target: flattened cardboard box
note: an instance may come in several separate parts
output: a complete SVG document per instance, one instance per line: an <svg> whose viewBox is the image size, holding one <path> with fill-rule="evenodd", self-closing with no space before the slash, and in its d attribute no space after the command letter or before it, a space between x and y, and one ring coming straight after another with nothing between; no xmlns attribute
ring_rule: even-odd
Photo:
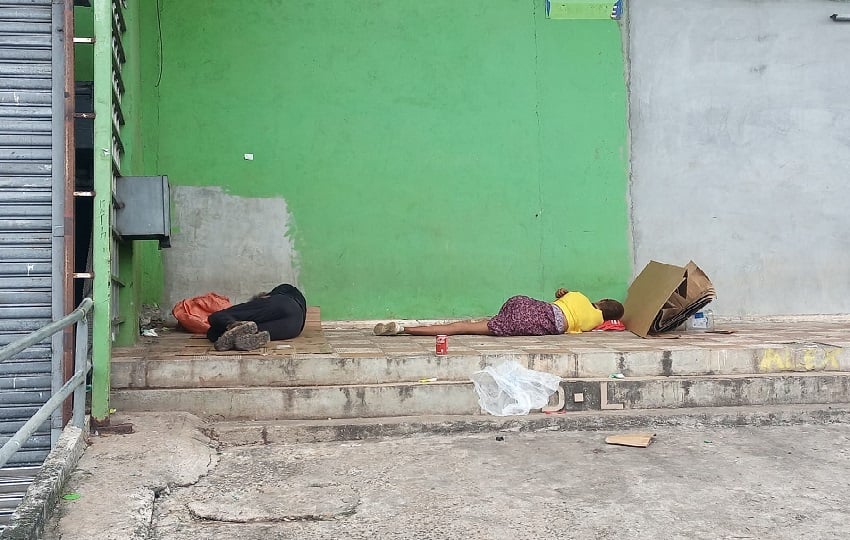
<svg viewBox="0 0 850 540"><path fill-rule="evenodd" d="M685 267L651 261L641 272L629 287L624 307L625 311L622 321L628 330L641 337L673 330L683 323L692 315L711 302L716 297L712 283L703 271L691 260Z"/></svg>

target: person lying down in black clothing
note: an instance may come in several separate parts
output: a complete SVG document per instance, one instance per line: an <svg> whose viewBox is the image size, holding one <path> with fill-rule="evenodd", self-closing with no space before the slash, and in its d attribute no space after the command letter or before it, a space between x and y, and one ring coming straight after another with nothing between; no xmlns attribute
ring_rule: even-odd
<svg viewBox="0 0 850 540"><path fill-rule="evenodd" d="M270 340L283 340L297 337L304 329L307 308L305 296L294 286L289 284L281 284L267 293L260 293L250 300L213 313L208 318L210 328L207 333L207 338L214 343L215 350L224 351L233 349L245 351L252 350L265 346Z"/></svg>

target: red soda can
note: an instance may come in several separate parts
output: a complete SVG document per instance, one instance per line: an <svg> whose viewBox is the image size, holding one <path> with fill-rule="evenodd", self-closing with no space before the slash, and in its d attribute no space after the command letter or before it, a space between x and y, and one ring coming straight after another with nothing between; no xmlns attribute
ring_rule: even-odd
<svg viewBox="0 0 850 540"><path fill-rule="evenodd" d="M448 349L448 335L437 335L436 338L436 350L435 348L436 355L447 355Z"/></svg>

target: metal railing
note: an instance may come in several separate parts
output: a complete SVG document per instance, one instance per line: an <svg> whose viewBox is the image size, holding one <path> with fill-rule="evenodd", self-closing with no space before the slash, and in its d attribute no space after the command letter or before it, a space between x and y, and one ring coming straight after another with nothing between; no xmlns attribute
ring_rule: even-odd
<svg viewBox="0 0 850 540"><path fill-rule="evenodd" d="M85 420L85 384L86 376L91 366L88 360L88 323L86 316L94 304L91 298L85 298L76 309L62 319L55 321L20 339L0 348L0 363L5 362L23 350L42 341L76 322L75 371L73 375L0 449L0 468L4 467L9 460L44 422L48 420L56 409L73 393L73 415L71 421L74 426L82 428Z"/></svg>

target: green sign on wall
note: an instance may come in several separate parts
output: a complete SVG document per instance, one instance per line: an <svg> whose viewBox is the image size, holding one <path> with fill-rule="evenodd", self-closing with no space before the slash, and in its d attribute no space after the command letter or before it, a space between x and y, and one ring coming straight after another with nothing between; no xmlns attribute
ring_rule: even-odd
<svg viewBox="0 0 850 540"><path fill-rule="evenodd" d="M618 18L613 15L612 10L615 4L614 0L598 1L574 0L547 0L546 5L547 18L554 19L603 19Z"/></svg>

